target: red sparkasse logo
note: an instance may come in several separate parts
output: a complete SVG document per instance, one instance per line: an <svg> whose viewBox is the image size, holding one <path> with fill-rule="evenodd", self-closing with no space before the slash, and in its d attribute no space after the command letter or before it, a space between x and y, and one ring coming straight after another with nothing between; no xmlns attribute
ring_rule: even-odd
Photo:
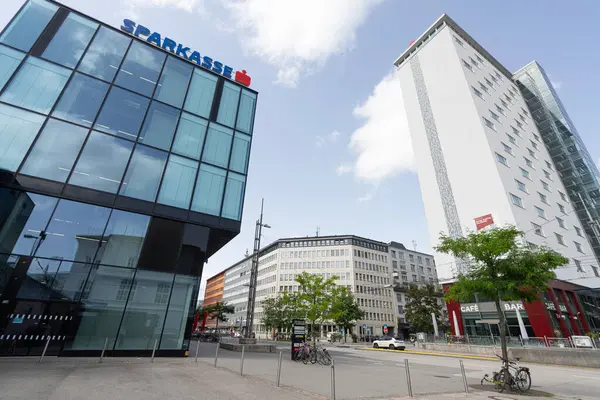
<svg viewBox="0 0 600 400"><path fill-rule="evenodd" d="M493 219L492 214L488 214L483 216L475 218L475 222L477 231L478 231L494 223Z"/></svg>

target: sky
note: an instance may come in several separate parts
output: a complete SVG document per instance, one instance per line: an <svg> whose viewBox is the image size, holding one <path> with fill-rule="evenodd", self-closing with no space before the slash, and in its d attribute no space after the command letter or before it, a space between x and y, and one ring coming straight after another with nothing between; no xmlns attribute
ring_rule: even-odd
<svg viewBox="0 0 600 400"><path fill-rule="evenodd" d="M65 4L116 27L128 18L239 70L245 69L252 78L252 88L259 91L241 233L209 260L204 270L200 299L203 295L206 279L240 260L246 251L252 252L255 222L259 218L261 198L265 199L264 221L273 228L263 230L262 244L267 244L281 237L313 236L319 226L321 235L352 234L387 242L396 241L424 252L430 252L436 238L429 238L399 82L394 75L393 61L441 15L446 13L510 70L515 71L534 59L544 67L593 158L600 158L600 138L597 121L600 87L600 56L596 26L600 12L600 1L584 0L575 3L539 0L498 2L467 0L444 1L360 0L64 0ZM4 26L20 6L20 0L1 0L0 26Z"/></svg>

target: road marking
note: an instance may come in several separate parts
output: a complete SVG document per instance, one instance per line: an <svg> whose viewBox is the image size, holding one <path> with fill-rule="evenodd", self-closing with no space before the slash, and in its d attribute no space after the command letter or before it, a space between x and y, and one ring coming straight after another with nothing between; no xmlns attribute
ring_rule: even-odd
<svg viewBox="0 0 600 400"><path fill-rule="evenodd" d="M404 364L396 364L396 366L402 367L406 367L405 366Z"/></svg>
<svg viewBox="0 0 600 400"><path fill-rule="evenodd" d="M600 377L585 376L573 375L572 375L573 377L587 379L591 379L600 380Z"/></svg>
<svg viewBox="0 0 600 400"><path fill-rule="evenodd" d="M371 364L376 365L385 365L381 362L371 362Z"/></svg>

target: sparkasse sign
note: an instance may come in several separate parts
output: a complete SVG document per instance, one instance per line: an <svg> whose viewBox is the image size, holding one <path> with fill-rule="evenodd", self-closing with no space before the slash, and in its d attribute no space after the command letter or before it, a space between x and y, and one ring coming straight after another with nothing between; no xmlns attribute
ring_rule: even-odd
<svg viewBox="0 0 600 400"><path fill-rule="evenodd" d="M148 43L153 44L176 55L191 61L204 68L220 74L229 79L234 79L233 75L234 69L224 63L207 56L201 56L198 51L192 51L187 47L165 36L164 39L159 32L151 32L150 29L129 19L123 19L123 25L119 28L123 31L132 35L144 39ZM247 75L246 70L235 71L235 81L246 86L250 86L251 81L251 77Z"/></svg>

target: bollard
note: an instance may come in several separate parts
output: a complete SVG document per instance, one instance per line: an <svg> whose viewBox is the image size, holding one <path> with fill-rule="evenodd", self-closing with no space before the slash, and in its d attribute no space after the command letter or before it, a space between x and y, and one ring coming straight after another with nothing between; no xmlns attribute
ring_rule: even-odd
<svg viewBox="0 0 600 400"><path fill-rule="evenodd" d="M244 362L245 346L242 346L241 358L240 363L240 375L243 376L243 368Z"/></svg>
<svg viewBox="0 0 600 400"><path fill-rule="evenodd" d="M39 359L38 363L41 363L45 355L50 342L51 338L49 335L45 345L43 352L41 355L40 359Z"/></svg>
<svg viewBox="0 0 600 400"><path fill-rule="evenodd" d="M220 342L217 342L217 344L215 356L214 367L217 368L218 356L220 346Z"/></svg>
<svg viewBox="0 0 600 400"><path fill-rule="evenodd" d="M104 347L103 345L103 350L102 350L99 362L100 363L104 362L102 361L104 356L108 341L108 338L105 338Z"/></svg>
<svg viewBox="0 0 600 400"><path fill-rule="evenodd" d="M276 382L276 386L279 387L280 387L281 368L282 362L282 351L280 351L278 363L277 375Z"/></svg>
<svg viewBox="0 0 600 400"><path fill-rule="evenodd" d="M336 396L335 391L335 371L334 360L332 357L331 366L331 400L335 400Z"/></svg>
<svg viewBox="0 0 600 400"><path fill-rule="evenodd" d="M195 361L197 364L198 359L199 347L199 338L197 341L197 345L195 357Z"/></svg>
<svg viewBox="0 0 600 400"><path fill-rule="evenodd" d="M413 395L411 379L409 367L409 363L408 359L405 359L405 366L407 383L408 393L409 397L413 397Z"/></svg>
<svg viewBox="0 0 600 400"><path fill-rule="evenodd" d="M153 363L154 361L155 353L157 345L157 343L158 339L155 339L154 345L152 353L151 362Z"/></svg>
<svg viewBox="0 0 600 400"><path fill-rule="evenodd" d="M468 383L464 367L463 361L462 360L458 360L460 361L460 365L463 382L465 392L469 394L469 390Z"/></svg>

